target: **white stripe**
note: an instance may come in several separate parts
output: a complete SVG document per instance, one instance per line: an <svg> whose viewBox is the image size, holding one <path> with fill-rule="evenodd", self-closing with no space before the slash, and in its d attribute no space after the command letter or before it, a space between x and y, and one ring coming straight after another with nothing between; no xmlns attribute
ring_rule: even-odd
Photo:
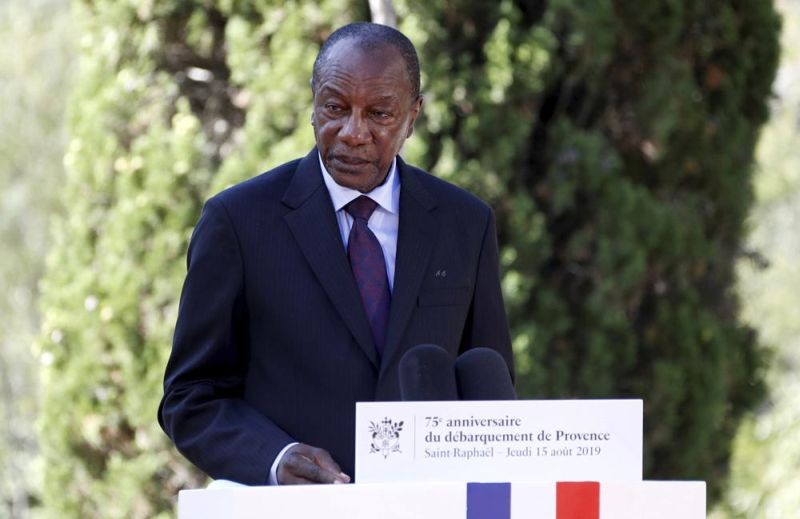
<svg viewBox="0 0 800 519"><path fill-rule="evenodd" d="M528 483L515 483L511 484L511 519L556 519L556 484Z"/></svg>

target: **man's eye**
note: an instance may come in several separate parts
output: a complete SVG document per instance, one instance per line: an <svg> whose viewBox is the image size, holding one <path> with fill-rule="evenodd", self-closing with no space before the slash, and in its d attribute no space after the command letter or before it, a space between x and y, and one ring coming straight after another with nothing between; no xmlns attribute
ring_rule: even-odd
<svg viewBox="0 0 800 519"><path fill-rule="evenodd" d="M387 112L379 111L374 111L372 116L378 119L387 119L391 117L391 114Z"/></svg>
<svg viewBox="0 0 800 519"><path fill-rule="evenodd" d="M336 113L342 110L341 106L331 103L329 103L325 105L326 110L330 112Z"/></svg>

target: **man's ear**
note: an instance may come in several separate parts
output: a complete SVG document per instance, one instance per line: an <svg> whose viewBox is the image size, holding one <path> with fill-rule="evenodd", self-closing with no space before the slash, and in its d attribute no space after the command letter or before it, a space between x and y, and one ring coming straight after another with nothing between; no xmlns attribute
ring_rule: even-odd
<svg viewBox="0 0 800 519"><path fill-rule="evenodd" d="M410 115L406 138L409 138L413 133L414 125L415 121L421 110L423 103L423 97L420 95L414 102L410 111Z"/></svg>

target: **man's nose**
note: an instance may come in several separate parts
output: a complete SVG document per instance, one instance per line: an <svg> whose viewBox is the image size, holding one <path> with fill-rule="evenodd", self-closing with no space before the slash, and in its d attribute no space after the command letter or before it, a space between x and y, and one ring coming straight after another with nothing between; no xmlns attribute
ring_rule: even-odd
<svg viewBox="0 0 800 519"><path fill-rule="evenodd" d="M371 138L368 122L363 115L353 111L345 122L339 133L340 139L349 146L353 147L365 144L369 142Z"/></svg>

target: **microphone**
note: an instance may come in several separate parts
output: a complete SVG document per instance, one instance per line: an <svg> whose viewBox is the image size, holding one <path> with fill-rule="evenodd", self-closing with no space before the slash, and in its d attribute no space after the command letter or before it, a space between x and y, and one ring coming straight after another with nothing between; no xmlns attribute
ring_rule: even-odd
<svg viewBox="0 0 800 519"><path fill-rule="evenodd" d="M508 366L502 356L494 350L487 348L472 348L456 358L455 367L458 391L462 400L516 400L517 396L512 382Z"/></svg>
<svg viewBox="0 0 800 519"><path fill-rule="evenodd" d="M453 357L445 350L439 346L431 344L421 344L411 348L404 354L399 363L399 377L401 401L443 401L458 400L458 393L456 387L455 372L453 366Z"/></svg>

